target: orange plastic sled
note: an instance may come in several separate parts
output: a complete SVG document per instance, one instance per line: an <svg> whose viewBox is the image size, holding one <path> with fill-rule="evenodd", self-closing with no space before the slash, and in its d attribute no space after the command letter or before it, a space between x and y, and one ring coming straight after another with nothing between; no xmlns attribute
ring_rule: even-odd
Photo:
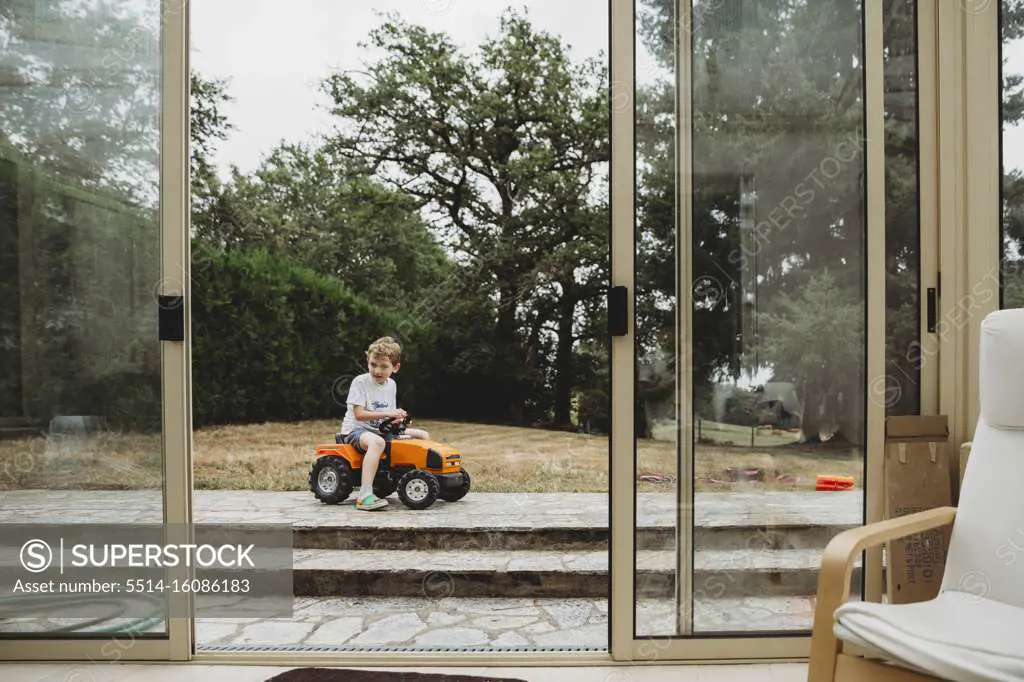
<svg viewBox="0 0 1024 682"><path fill-rule="evenodd" d="M854 478L849 476L827 475L818 475L816 482L816 491L851 490L854 486Z"/></svg>

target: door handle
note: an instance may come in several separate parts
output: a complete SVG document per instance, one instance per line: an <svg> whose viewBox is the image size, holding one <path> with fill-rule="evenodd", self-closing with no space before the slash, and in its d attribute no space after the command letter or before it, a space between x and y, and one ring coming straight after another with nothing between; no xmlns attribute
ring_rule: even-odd
<svg viewBox="0 0 1024 682"><path fill-rule="evenodd" d="M937 318L938 314L937 307L937 289L933 287L927 289L927 333L935 333L937 328Z"/></svg>
<svg viewBox="0 0 1024 682"><path fill-rule="evenodd" d="M611 336L625 336L628 332L628 289L624 286L611 286L608 291L608 320L609 332Z"/></svg>
<svg viewBox="0 0 1024 682"><path fill-rule="evenodd" d="M158 332L160 341L183 341L185 332L184 305L184 298L179 295L159 295L157 300L158 306Z"/></svg>

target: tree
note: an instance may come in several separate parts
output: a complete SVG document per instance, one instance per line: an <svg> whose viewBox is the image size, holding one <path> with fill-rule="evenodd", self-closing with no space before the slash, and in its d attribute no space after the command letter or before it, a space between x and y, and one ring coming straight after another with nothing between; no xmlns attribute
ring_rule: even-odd
<svg viewBox="0 0 1024 682"><path fill-rule="evenodd" d="M156 204L157 196L160 85L159 12L147 12L115 0L95 0L84 13L76 0L12 0L0 6L0 42L5 43L5 72L11 81L6 83L3 106L0 110L0 142L6 140L54 179L87 188L102 188L140 203Z"/></svg>
<svg viewBox="0 0 1024 682"><path fill-rule="evenodd" d="M203 223L204 219L211 214L222 190L221 183L210 160L218 140L226 140L233 127L220 107L231 100L227 92L227 84L221 80L207 80L193 71L190 75L190 128L189 132L191 204L193 227Z"/></svg>
<svg viewBox="0 0 1024 682"><path fill-rule="evenodd" d="M284 144L273 150L254 173L246 175L235 172L231 182L221 189L205 217L195 226L198 239L230 249L264 249L343 281L352 291L392 310L408 310L421 291L437 284L448 266L444 252L431 235L411 197L372 178L362 166L324 149L302 144Z"/></svg>
<svg viewBox="0 0 1024 682"><path fill-rule="evenodd" d="M843 395L845 405L863 403L865 370L852 361L863 356L859 348L850 359L833 358L834 366L844 368L845 387L827 387L795 365L804 336L788 339L794 351L784 354L777 345L786 339L767 339L763 313L799 315L800 292L827 271L833 286L862 301L866 290L863 140L861 3L854 0L767 0L755 4L728 0L696 5L689 26L693 39L693 242L694 287L717 294L694 303L694 381L698 392L707 383L760 371L768 361L765 349L773 346L774 376L806 375L808 400L821 402L807 413L837 424L849 440L861 442L862 418L827 395ZM910 382L915 370L906 350L917 336L918 206L917 186L916 75L913 69L916 17L912 1L885 0L885 14L887 243L889 358L899 366L891 372L909 384L892 411L914 411L917 397ZM657 210L643 216L642 229L652 245L648 253L670 252L675 194L674 167L651 161L641 204ZM675 67L674 2L645 1L640 20L646 44L669 71ZM644 118L651 141L643 154L654 159L657 145L672 145L675 88L659 86L640 95L650 113ZM671 262L656 263L650 274L665 273L660 280L649 280L653 296L672 294ZM804 428L804 440L818 438L819 422L813 418ZM788 325L775 324L775 333L791 333L800 327L796 318ZM674 321L664 316L650 328L671 331Z"/></svg>
<svg viewBox="0 0 1024 682"><path fill-rule="evenodd" d="M693 131L677 131L677 89L673 82L659 82L638 93L638 132L641 180L638 190L641 266L638 328L654 354L659 347L671 360L662 391L671 386L675 372L675 307L688 288L693 295L693 380L697 397L707 398L709 384L760 372L765 360L758 356L758 311L766 310L776 297L798 290L813 272L828 268L839 282L854 286L857 244L863 233L855 191L860 175L850 171L829 186L816 188L814 200L780 215L777 207L792 205L794 189L823 158L834 158L836 146L860 132L856 95L859 74L849 66L860 39L850 2L789 2L774 0L752 4L728 0L696 5L689 24L693 47ZM676 68L675 3L653 0L644 4L639 21L646 44L671 77ZM675 160L678 134L692 136L693 196L680 199ZM694 230L691 244L676 243L677 215L689 212ZM688 281L676 282L676 263L683 248L692 252L692 270Z"/></svg>
<svg viewBox="0 0 1024 682"><path fill-rule="evenodd" d="M798 292L782 294L773 303L772 310L759 313L762 335L757 350L765 362L778 368L774 373L775 380L793 382L803 400L802 429L806 442L819 442L823 419L845 409L863 417L858 393L849 394L849 376L862 376L862 362L864 335L863 319L865 303L846 287L841 286L828 271L824 270L811 276L806 286ZM828 409L836 402L836 409Z"/></svg>
<svg viewBox="0 0 1024 682"><path fill-rule="evenodd" d="M493 292L495 310L490 345L503 373L499 380L505 392L505 416L519 420L536 384L538 345L547 321L556 324L556 421L567 420L572 346L579 334L581 305L598 295L607 276L607 230L602 230L604 197L599 191L609 154L606 71L594 60L578 66L571 64L559 39L534 29L526 18L508 10L502 17L499 38L486 40L473 58L462 55L448 37L391 17L370 35L370 45L387 55L367 69L365 86L351 72L332 75L326 85L341 125L332 145L341 154L366 163L381 177L415 198L432 214L435 228L452 254L474 261L470 286ZM567 254L578 258L572 271L565 265Z"/></svg>
<svg viewBox="0 0 1024 682"><path fill-rule="evenodd" d="M84 13L76 0L13 0L0 6L0 36L6 43L5 70L9 78L0 110L0 142L13 146L56 180L91 189L99 189L155 207L159 157L160 77L159 13L113 0L98 0ZM190 74L190 168L194 209L200 214L216 194L220 185L208 160L217 139L224 140L231 129L219 106L229 100L223 81L207 80L194 73Z"/></svg>
<svg viewBox="0 0 1024 682"><path fill-rule="evenodd" d="M159 263L160 10L105 0L87 3L74 0L15 0L0 5L0 44L4 44L4 87L0 93L0 171L4 197L0 239L12 248L0 249L0 331L7 397L0 412L45 420L56 413L101 414L135 428L159 428L160 372L153 294ZM193 159L210 127L193 119ZM207 93L200 87L193 103L203 104Z"/></svg>

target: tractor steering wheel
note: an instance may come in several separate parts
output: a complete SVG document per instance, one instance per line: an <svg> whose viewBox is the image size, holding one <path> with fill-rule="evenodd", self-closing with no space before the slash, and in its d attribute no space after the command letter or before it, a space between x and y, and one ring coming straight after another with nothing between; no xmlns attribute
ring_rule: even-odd
<svg viewBox="0 0 1024 682"><path fill-rule="evenodd" d="M380 431L383 434L396 436L402 434L406 429L411 419L411 417L407 415L404 419L391 419L381 424Z"/></svg>

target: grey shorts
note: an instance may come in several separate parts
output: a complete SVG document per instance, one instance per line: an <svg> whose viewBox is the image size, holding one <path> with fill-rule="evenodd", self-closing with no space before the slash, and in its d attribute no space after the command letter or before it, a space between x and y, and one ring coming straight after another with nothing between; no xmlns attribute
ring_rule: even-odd
<svg viewBox="0 0 1024 682"><path fill-rule="evenodd" d="M374 435L380 436L380 434L373 430L365 427L358 427L348 434L341 433L341 443L353 445L356 449L365 454L365 450L360 443L360 439L363 433L370 433Z"/></svg>

